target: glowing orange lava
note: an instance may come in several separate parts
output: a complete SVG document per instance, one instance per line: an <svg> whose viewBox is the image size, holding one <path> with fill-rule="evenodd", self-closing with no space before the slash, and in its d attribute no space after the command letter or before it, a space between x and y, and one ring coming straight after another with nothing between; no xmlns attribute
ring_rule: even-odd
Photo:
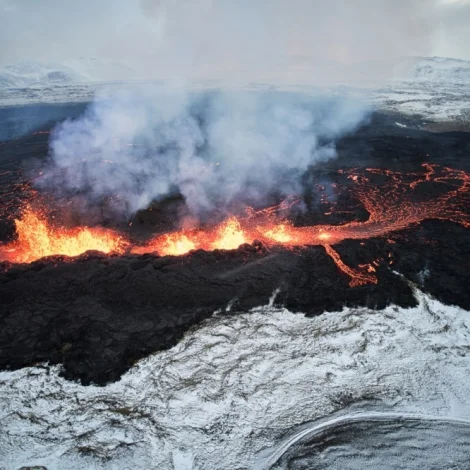
<svg viewBox="0 0 470 470"><path fill-rule="evenodd" d="M32 210L31 206L26 206L20 219L15 220L16 231L19 237L14 242L0 247L0 259L17 263L28 263L46 256L56 255L77 256L89 250L95 250L107 253L114 252L123 253L126 243L123 237L113 231L100 228L79 227L70 229L52 226L48 221L46 216L40 212Z"/></svg>
<svg viewBox="0 0 470 470"><path fill-rule="evenodd" d="M293 243L294 240L290 232L292 228L291 226L285 223L281 223L274 226L268 230L264 230L263 235L267 238L281 244L289 243ZM263 231L263 229L258 226L258 231Z"/></svg>
<svg viewBox="0 0 470 470"><path fill-rule="evenodd" d="M174 233L172 234L167 234L156 237L143 246L135 246L131 248L131 253L136 254L157 253L163 256L177 256L185 254L197 248L192 240L182 233Z"/></svg>
<svg viewBox="0 0 470 470"><path fill-rule="evenodd" d="M208 230L198 230L178 232L157 236L143 246L136 246L132 247L131 252L135 254L152 253L157 253L161 255L182 255L196 249L202 249L208 251L216 249L223 249L228 250L235 249L245 243L249 243L253 240L248 237L242 228L239 219L232 216L214 229Z"/></svg>
<svg viewBox="0 0 470 470"><path fill-rule="evenodd" d="M354 269L346 265L332 246L346 239L363 239L388 235L428 219L446 219L470 228L469 208L470 204L470 176L463 171L426 164L422 173L400 173L382 169L351 170L339 172L345 173L352 184L350 190L370 214L366 222L352 222L341 225L320 225L297 227L280 217L279 213L290 208L296 201L290 200L279 205L259 211L248 209L246 216L238 218L231 216L219 226L164 234L156 236L143 245L132 244L117 232L98 228L81 227L70 229L50 224L46 215L27 206L19 219L15 220L17 240L0 247L0 259L16 263L27 263L45 256L57 254L75 256L90 250L122 253L129 251L136 254L155 253L162 255L182 255L193 250L234 249L258 239L268 246L277 244L289 247L311 245L321 245L340 270L351 278L350 286L354 287L377 282L375 274L376 266L366 264ZM381 178L381 185L373 183L376 176ZM421 196L429 194L426 200Z"/></svg>
<svg viewBox="0 0 470 470"><path fill-rule="evenodd" d="M377 278L373 275L369 273L376 271L371 265L363 265L362 268L366 268L367 272L363 271L355 270L346 265L341 259L340 255L329 245L323 245L327 253L333 260L339 269L351 278L350 284L349 282L350 287L356 287L367 284L373 283L377 283Z"/></svg>
<svg viewBox="0 0 470 470"><path fill-rule="evenodd" d="M236 217L230 217L227 221L220 226L217 231L217 235L216 239L211 245L213 249L224 249L228 250L237 248L241 245L248 242L248 241L239 221ZM253 240L249 240L250 242Z"/></svg>

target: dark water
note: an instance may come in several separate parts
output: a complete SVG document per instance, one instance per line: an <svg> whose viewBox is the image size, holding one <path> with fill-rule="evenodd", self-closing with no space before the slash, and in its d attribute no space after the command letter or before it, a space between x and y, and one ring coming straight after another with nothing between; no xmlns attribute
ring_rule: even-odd
<svg viewBox="0 0 470 470"><path fill-rule="evenodd" d="M309 434L307 428L302 437L294 443L295 437L278 449L277 455L266 460L264 467L274 469L305 470L309 469L322 470L373 470L418 469L423 470L470 469L470 422L400 416L370 416L366 414L362 418L333 420L331 425L313 426Z"/></svg>

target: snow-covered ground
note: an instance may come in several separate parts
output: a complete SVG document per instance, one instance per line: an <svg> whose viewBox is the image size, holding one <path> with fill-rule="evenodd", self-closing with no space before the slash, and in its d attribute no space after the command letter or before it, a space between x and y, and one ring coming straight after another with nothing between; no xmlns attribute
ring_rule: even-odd
<svg viewBox="0 0 470 470"><path fill-rule="evenodd" d="M452 121L457 123L470 122L470 78L467 84L447 82L442 83L429 81L396 81L390 84L372 91L370 98L373 104L380 109L407 115L416 115L432 121L439 122Z"/></svg>
<svg viewBox="0 0 470 470"><path fill-rule="evenodd" d="M321 88L334 93L344 93L362 97L380 109L411 115L419 115L429 120L463 122L470 122L470 61L434 57L430 58L409 58L388 66L366 64L343 67L333 75L342 77L340 81L332 80L333 86L324 80ZM0 69L0 106L19 105L33 103L85 102L92 100L95 94L104 90L110 92L123 86L140 88L143 84L156 84L164 82L167 77L163 73L159 80L146 75L137 65L106 61L95 58L69 59L61 64L48 64L26 61ZM255 82L249 81L204 80L202 76L187 82L189 87L245 87L291 89L306 91L313 89L318 91L319 85L315 84L315 77L322 75L315 64L294 63L288 73L279 80Z"/></svg>
<svg viewBox="0 0 470 470"><path fill-rule="evenodd" d="M186 334L184 340L170 350L143 359L117 382L102 388L81 386L58 377L58 367L39 367L0 373L0 424L0 460L6 469L17 469L24 465L44 465L50 469L113 469L138 468L161 469L231 469L264 468L285 443L286 435L297 436L296 428L303 423L323 418L354 403L373 402L374 410L395 413L423 414L449 418L470 419L470 319L469 312L442 304L416 290L419 306L410 310L391 306L384 310L348 309L311 318L269 306L236 315L219 314Z"/></svg>

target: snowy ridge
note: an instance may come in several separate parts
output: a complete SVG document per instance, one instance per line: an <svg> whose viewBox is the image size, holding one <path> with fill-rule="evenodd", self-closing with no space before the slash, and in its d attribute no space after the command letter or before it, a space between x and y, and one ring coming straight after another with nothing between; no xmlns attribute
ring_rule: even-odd
<svg viewBox="0 0 470 470"><path fill-rule="evenodd" d="M470 419L470 358L467 353L470 346L470 315L461 308L446 306L417 291L420 306L407 310L391 306L384 310L349 309L312 318L271 307L258 308L251 312L232 315L221 313L189 332L177 346L142 360L117 382L104 387L84 387L58 377L59 367L40 367L0 373L0 395L3 405L0 416L4 432L0 434L0 459L8 469L26 465L42 465L56 469L96 468L240 469L252 466L261 450L275 447L295 426L324 417L357 402L374 399L376 411L380 411L379 404L388 412L434 415L438 417Z"/></svg>
<svg viewBox="0 0 470 470"><path fill-rule="evenodd" d="M397 78L412 81L431 81L437 83L441 82L450 83L457 83L470 84L470 61L456 59L437 57L417 57L403 60L396 67Z"/></svg>
<svg viewBox="0 0 470 470"><path fill-rule="evenodd" d="M8 65L0 68L0 88L20 88L32 86L52 84L64 84L85 80L82 76L73 69L61 64L45 64L34 61L22 61L12 65Z"/></svg>
<svg viewBox="0 0 470 470"><path fill-rule="evenodd" d="M66 60L62 63L49 63L38 61L21 61L15 64L5 66L0 68L0 89L13 89L29 87L41 87L53 85L59 85L79 83L83 83L104 82L118 80L131 80L137 78L133 69L129 66L123 63L104 61L93 57L91 58L82 58Z"/></svg>
<svg viewBox="0 0 470 470"><path fill-rule="evenodd" d="M374 87L370 97L371 101L380 109L408 115L416 115L435 122L451 121L467 128L470 121L470 61L435 57L420 57L403 60L395 66L395 79L384 86Z"/></svg>

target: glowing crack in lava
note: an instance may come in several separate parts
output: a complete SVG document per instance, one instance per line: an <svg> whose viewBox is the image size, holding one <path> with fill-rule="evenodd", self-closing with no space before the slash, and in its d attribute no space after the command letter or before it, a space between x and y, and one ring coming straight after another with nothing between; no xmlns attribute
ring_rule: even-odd
<svg viewBox="0 0 470 470"><path fill-rule="evenodd" d="M387 235L428 219L441 219L455 222L470 228L470 175L461 170L457 170L425 164L422 172L410 173L400 173L385 169L341 170L340 173L346 175L352 186L341 190L351 191L352 196L358 199L369 214L368 220L361 222L355 221L340 225L319 225L296 227L278 214L292 207L292 201L259 211L249 208L244 217L230 217L216 227L202 228L158 235L141 245L134 244L117 232L100 228L79 227L70 229L51 224L44 212L35 212L30 206L26 206L20 218L15 221L17 240L0 247L0 259L15 263L27 263L45 256L57 254L75 256L90 250L122 254L128 252L135 254L154 253L161 255L182 255L192 250L237 249L240 245L258 240L267 245L281 245L287 247L321 245L341 271L350 277L350 287L378 282L375 273L378 263L365 264L353 269L345 264L333 246L347 239L365 239Z"/></svg>

